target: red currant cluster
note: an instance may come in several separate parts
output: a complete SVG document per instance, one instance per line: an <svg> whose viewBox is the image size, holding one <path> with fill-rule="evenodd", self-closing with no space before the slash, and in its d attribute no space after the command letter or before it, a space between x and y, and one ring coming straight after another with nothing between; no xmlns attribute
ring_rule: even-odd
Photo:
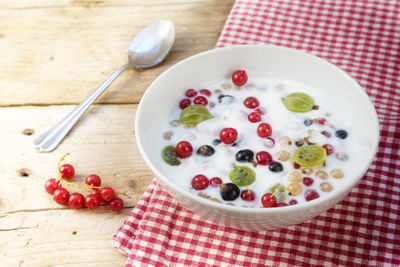
<svg viewBox="0 0 400 267"><path fill-rule="evenodd" d="M184 109L192 104L192 102L191 98L193 98L193 104L206 106L208 105L208 101L207 97L209 97L213 94L207 89L201 89L198 91L194 89L188 89L185 93L185 97L188 97L183 99L179 102L179 108ZM200 93L200 95L197 94Z"/></svg>
<svg viewBox="0 0 400 267"><path fill-rule="evenodd" d="M92 209L96 209L104 202L110 205L111 209L115 211L120 211L124 208L123 200L117 197L116 192L110 187L101 187L101 178L97 175L93 174L88 176L85 180L86 184L76 184L70 181L75 177L75 168L70 164L64 164L60 166L61 163L69 153L66 153L60 160L58 164L58 179L52 178L48 179L45 184L45 188L46 192L52 195L54 199L58 204L70 206L73 209L81 209L85 207ZM86 188L92 190L92 193L84 197L81 193L77 192L71 194L64 186L66 185L81 188Z"/></svg>

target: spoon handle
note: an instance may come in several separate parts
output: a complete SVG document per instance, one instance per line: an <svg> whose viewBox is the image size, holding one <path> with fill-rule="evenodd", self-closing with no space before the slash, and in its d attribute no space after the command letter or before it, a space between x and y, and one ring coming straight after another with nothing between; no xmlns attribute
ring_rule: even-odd
<svg viewBox="0 0 400 267"><path fill-rule="evenodd" d="M117 70L106 80L85 100L80 104L67 116L52 128L35 140L34 143L35 147L38 152L49 152L55 149L85 112L93 103L110 85L113 81L129 67L128 63Z"/></svg>

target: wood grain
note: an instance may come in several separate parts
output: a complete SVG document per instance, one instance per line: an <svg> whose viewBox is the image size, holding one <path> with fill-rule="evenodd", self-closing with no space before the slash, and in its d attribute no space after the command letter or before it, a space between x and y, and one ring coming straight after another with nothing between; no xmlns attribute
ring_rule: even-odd
<svg viewBox="0 0 400 267"><path fill-rule="evenodd" d="M137 103L144 91L156 76L173 64L189 56L214 47L228 13L234 0L186 0L174 1L156 0L112 1L90 0L57 1L57 5L45 0L33 1L4 1L0 2L0 59L0 106L65 104L79 103L84 99L104 80L115 70L127 61L126 49L130 41L141 29L155 21L162 19L171 19L176 25L176 42L170 54L163 63L154 68L143 71L130 70L123 74L98 101L98 103Z"/></svg>

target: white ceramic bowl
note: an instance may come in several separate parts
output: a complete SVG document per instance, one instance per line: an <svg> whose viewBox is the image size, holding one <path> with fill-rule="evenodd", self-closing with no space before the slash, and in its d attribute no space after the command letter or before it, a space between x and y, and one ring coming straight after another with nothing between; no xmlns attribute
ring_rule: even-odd
<svg viewBox="0 0 400 267"><path fill-rule="evenodd" d="M325 60L298 50L281 47L261 45L249 45L245 46L235 46L207 51L183 60L162 73L149 87L142 98L137 111L135 128L138 147L144 159L153 172L156 178L177 201L190 210L204 218L226 226L246 231L257 231L277 229L300 223L315 217L333 206L345 197L366 171L373 159L377 149L379 138L379 129L377 116L374 108L367 95L358 83L342 70ZM345 112L352 123L352 129L362 132L368 143L368 152L355 160L359 167L359 171L348 186L334 191L322 197L307 203L281 208L247 208L220 204L202 198L183 190L166 177L159 165L162 164L160 147L155 146L157 139L162 138L161 125L165 124L166 117L176 106L177 101L185 90L209 81L227 78L236 69L245 69L250 77L256 77L270 73L302 82L310 86L324 91L327 97L340 104L340 108Z"/></svg>

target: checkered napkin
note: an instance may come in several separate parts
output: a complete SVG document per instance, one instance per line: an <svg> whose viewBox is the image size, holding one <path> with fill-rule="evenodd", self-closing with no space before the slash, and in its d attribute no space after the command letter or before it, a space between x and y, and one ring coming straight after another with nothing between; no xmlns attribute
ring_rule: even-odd
<svg viewBox="0 0 400 267"><path fill-rule="evenodd" d="M326 59L344 69L363 86L374 103L379 116L381 131L381 139L375 160L361 181L344 200L323 214L307 222L281 230L252 233L230 229L205 221L183 208L154 181L125 222L113 237L113 245L128 256L127 266L148 265L168 266L173 265L203 265L275 266L279 265L336 266L370 265L375 266L400 266L400 149L400 1L358 1L300 0L296 1L272 0L259 1L253 0L238 0L234 5L216 47L241 44L263 43L290 47L306 51Z"/></svg>

